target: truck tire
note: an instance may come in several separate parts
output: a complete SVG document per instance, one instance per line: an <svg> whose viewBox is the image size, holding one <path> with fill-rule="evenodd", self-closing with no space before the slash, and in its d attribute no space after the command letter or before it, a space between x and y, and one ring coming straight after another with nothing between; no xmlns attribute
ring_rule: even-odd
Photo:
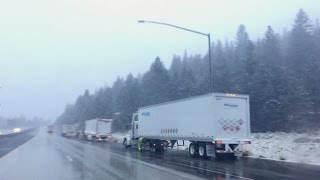
<svg viewBox="0 0 320 180"><path fill-rule="evenodd" d="M156 147L156 152L164 152L164 147L158 147L157 149Z"/></svg>
<svg viewBox="0 0 320 180"><path fill-rule="evenodd" d="M151 152L155 153L157 150L154 146L150 145L150 152Z"/></svg>
<svg viewBox="0 0 320 180"><path fill-rule="evenodd" d="M202 158L207 159L208 158L206 148L206 144L205 143L201 143L199 146L199 156Z"/></svg>
<svg viewBox="0 0 320 180"><path fill-rule="evenodd" d="M189 148L189 155L192 157L197 157L198 155L198 147L196 143L190 143Z"/></svg>

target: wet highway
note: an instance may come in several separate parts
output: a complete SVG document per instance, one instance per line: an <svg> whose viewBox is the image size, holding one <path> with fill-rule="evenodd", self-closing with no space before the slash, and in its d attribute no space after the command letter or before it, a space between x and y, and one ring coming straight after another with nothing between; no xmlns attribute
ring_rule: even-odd
<svg viewBox="0 0 320 180"><path fill-rule="evenodd" d="M37 130L35 129L31 129L15 134L4 134L0 135L0 158L21 145L25 143L34 136Z"/></svg>
<svg viewBox="0 0 320 180"><path fill-rule="evenodd" d="M85 180L90 179L111 179L121 180L132 179L173 179L177 180L182 179L309 179L319 179L320 175L320 167L310 165L280 162L274 161L245 158L237 160L206 160L189 157L187 151L173 150L169 150L160 154L149 152L138 152L134 149L124 149L121 144L113 143L99 143L70 139L65 138L54 134L48 134L44 131L40 131L37 135L26 143L9 153L0 159L0 180L17 180L21 179L28 180L38 179L49 180L54 179L65 180L81 179Z"/></svg>

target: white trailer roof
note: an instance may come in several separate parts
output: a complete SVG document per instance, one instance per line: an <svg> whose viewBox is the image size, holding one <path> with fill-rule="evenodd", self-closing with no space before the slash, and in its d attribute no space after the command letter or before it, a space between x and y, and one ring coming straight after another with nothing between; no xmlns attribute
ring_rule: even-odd
<svg viewBox="0 0 320 180"><path fill-rule="evenodd" d="M139 110L144 109L152 107L160 106L168 104L180 102L187 101L192 99L196 99L200 97L213 96L211 95L220 96L231 96L242 97L248 99L249 99L249 95L241 94L225 93L207 93L209 94L205 94L197 96L190 97L177 100L165 102L152 105L141 107L137 109Z"/></svg>

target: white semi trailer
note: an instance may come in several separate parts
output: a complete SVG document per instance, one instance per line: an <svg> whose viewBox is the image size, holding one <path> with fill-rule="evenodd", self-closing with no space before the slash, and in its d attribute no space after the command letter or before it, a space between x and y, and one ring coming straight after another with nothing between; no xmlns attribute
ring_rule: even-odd
<svg viewBox="0 0 320 180"><path fill-rule="evenodd" d="M227 154L237 156L242 156L242 145L251 143L250 138L250 124L249 101L249 95L211 93L203 95L155 105L139 108L137 113L133 114L131 129L124 139L123 143L125 147L134 146L138 146L138 143L143 144L144 148L152 150L164 150L165 147L173 147L179 140L186 141L190 141L189 150L190 157L199 156L205 158L209 156L215 157L220 155Z"/></svg>
<svg viewBox="0 0 320 180"><path fill-rule="evenodd" d="M55 131L55 125L48 125L47 128L47 133L54 133Z"/></svg>
<svg viewBox="0 0 320 180"><path fill-rule="evenodd" d="M61 132L62 136L69 137L74 137L76 136L75 129L73 125L62 125L62 129Z"/></svg>
<svg viewBox="0 0 320 180"><path fill-rule="evenodd" d="M98 141L106 141L112 138L111 130L112 122L114 120L110 119L91 119L93 120L89 120L85 121L85 129L84 134L87 140Z"/></svg>

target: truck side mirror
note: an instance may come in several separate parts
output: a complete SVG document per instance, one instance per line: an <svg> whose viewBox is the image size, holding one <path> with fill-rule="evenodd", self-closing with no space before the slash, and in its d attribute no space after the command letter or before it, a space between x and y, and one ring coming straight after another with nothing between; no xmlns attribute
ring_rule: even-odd
<svg viewBox="0 0 320 180"><path fill-rule="evenodd" d="M125 130L129 130L130 129L130 125L128 124L125 125Z"/></svg>

